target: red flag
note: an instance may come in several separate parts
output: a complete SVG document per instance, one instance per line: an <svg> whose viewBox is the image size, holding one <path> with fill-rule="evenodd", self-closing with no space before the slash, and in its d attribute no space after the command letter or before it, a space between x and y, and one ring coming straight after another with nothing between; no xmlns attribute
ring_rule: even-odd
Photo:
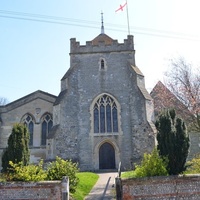
<svg viewBox="0 0 200 200"><path fill-rule="evenodd" d="M127 2L125 2L124 5L120 5L120 7L114 12L120 11L121 10L122 12L124 8L127 4Z"/></svg>

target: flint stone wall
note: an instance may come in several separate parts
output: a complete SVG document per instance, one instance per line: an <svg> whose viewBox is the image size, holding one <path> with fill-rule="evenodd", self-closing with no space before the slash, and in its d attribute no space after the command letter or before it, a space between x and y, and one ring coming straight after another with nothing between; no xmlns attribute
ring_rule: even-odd
<svg viewBox="0 0 200 200"><path fill-rule="evenodd" d="M62 192L61 181L46 181L42 182L4 182L0 183L0 200L6 200L10 199L15 200L46 200L44 199L53 200L61 200L62 198Z"/></svg>
<svg viewBox="0 0 200 200"><path fill-rule="evenodd" d="M157 177L152 177L144 178L130 179L122 180L122 182L123 200L199 200L200 198L200 175L189 175L185 176L179 176Z"/></svg>

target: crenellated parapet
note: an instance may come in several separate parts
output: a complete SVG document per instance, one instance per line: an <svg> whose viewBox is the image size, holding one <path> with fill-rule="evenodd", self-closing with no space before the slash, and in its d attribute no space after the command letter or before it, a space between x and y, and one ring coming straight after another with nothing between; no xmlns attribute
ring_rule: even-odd
<svg viewBox="0 0 200 200"><path fill-rule="evenodd" d="M86 44L87 45L80 45L80 42L76 41L76 38L71 38L70 41L71 41L70 46L70 54L80 54L89 53L108 52L113 52L130 51L134 51L133 35L129 35L128 34L127 39L124 39L124 43L118 43L118 40L114 40L105 34L101 34L95 38L91 41L87 41Z"/></svg>

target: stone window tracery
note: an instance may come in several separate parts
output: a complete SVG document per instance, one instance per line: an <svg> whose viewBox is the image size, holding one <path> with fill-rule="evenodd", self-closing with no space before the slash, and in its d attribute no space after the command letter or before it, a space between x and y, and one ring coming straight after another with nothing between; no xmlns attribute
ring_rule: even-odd
<svg viewBox="0 0 200 200"><path fill-rule="evenodd" d="M30 136L29 143L30 147L31 146L33 145L33 140L34 126L34 121L33 117L29 114L27 114L23 117L22 121L27 128L28 128Z"/></svg>
<svg viewBox="0 0 200 200"><path fill-rule="evenodd" d="M118 132L118 109L116 103L113 98L105 94L104 93L95 103L93 109L93 123L94 133L114 133Z"/></svg>
<svg viewBox="0 0 200 200"><path fill-rule="evenodd" d="M48 114L46 114L42 117L41 124L41 128L42 132L41 135L41 145L46 145L46 139L51 128L52 128L53 124L52 115Z"/></svg>

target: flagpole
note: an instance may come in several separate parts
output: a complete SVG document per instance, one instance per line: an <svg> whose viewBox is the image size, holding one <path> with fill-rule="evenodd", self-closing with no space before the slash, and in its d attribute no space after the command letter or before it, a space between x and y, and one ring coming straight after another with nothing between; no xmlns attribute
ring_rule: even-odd
<svg viewBox="0 0 200 200"><path fill-rule="evenodd" d="M129 36L130 34L130 30L129 21L129 17L128 8L128 4L127 0L126 1L126 5L127 17L128 31Z"/></svg>

